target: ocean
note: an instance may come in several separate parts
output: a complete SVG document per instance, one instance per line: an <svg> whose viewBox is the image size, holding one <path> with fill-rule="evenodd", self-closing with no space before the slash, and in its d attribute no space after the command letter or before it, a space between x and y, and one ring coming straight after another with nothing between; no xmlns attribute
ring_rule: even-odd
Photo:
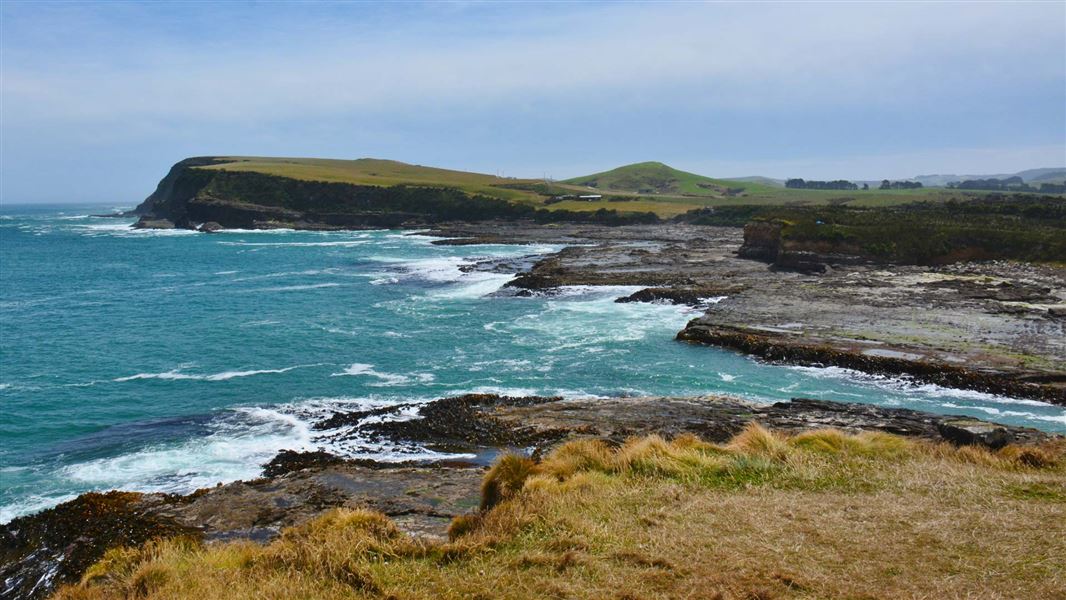
<svg viewBox="0 0 1066 600"><path fill-rule="evenodd" d="M383 445L312 429L310 424L339 408L350 410L478 392L575 397L729 394L767 403L799 396L965 415L1066 433L1066 409L1042 403L866 375L837 368L804 368L764 364L732 352L675 342L673 336L698 311L670 305L614 303L637 288L568 288L552 297L514 297L496 293L514 274L468 270L476 262L504 258L532 260L559 247L511 245L433 246L431 237L403 231L328 232L232 231L210 235L184 231L131 230L132 219L90 217L113 207L5 205L0 212L0 522L46 508L90 490L118 489L179 492L260 475L260 466L281 449L322 449L350 456L396 461L440 456L417 446Z"/></svg>

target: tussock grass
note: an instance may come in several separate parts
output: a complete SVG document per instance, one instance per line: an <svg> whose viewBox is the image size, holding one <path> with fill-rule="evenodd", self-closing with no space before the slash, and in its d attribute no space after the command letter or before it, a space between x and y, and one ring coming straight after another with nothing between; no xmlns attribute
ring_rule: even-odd
<svg viewBox="0 0 1066 600"><path fill-rule="evenodd" d="M484 477L482 510L454 519L447 543L430 543L408 536L382 515L362 510L336 510L287 531L271 544L231 543L202 545L186 539L158 540L138 549L114 549L86 573L81 585L61 589L58 599L169 598L588 598L1062 598L1066 580L1066 443L992 451L915 442L884 434L851 435L830 429L786 437L752 424L727 444L715 445L687 435L670 440L655 436L633 439L617 447L598 440L578 440L560 446L538 462L516 455L502 457Z"/></svg>

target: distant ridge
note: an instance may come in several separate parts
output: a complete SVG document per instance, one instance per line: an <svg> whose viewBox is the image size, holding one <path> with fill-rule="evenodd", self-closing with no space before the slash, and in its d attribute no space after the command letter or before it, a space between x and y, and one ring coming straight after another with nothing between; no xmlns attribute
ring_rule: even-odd
<svg viewBox="0 0 1066 600"><path fill-rule="evenodd" d="M734 181L748 183L752 183L775 187L785 187L785 179L779 179L762 176L746 176L744 177L733 177L729 178L730 181Z"/></svg>
<svg viewBox="0 0 1066 600"><path fill-rule="evenodd" d="M910 181L917 181L928 187L944 187L949 183L967 180L988 179L1005 179L1011 177L1021 177L1025 183L1061 183L1066 180L1066 166L1056 168L1044 168L1030 169L1008 174L941 174L921 175L914 177Z"/></svg>

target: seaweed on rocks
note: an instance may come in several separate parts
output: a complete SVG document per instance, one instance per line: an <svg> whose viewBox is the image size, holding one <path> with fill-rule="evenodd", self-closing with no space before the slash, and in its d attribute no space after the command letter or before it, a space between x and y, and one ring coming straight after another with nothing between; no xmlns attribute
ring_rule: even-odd
<svg viewBox="0 0 1066 600"><path fill-rule="evenodd" d="M147 495L133 492L111 491L104 493L87 493L53 508L31 515L17 518L0 527L0 598L7 600L44 598L59 585L76 582L87 568L101 558L108 549L121 546L136 547L153 538L181 536L198 537L200 532L150 509L168 498L161 495Z"/></svg>
<svg viewBox="0 0 1066 600"><path fill-rule="evenodd" d="M374 437L422 443L431 448L444 451L461 451L484 446L527 446L557 436L549 432L530 432L502 424L490 414L493 408L505 406L529 406L560 401L561 397L511 397L492 394L468 394L463 396L441 399L422 406L419 412L421 418L402 421L387 421L374 423L363 426L360 431Z"/></svg>

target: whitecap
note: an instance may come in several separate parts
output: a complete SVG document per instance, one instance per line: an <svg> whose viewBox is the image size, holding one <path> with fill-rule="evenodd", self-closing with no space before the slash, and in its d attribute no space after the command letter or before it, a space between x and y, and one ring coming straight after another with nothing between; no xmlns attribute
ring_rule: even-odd
<svg viewBox="0 0 1066 600"><path fill-rule="evenodd" d="M343 284L332 282L326 282L328 283L307 284L260 288L252 290L245 290L248 292L271 292L294 291L299 291L326 288L339 287Z"/></svg>
<svg viewBox="0 0 1066 600"><path fill-rule="evenodd" d="M299 365L277 369L232 370L211 374L192 374L183 372L185 367L181 367L164 372L154 373L139 373L132 375L113 379L114 382L126 382L136 380L154 379L165 380L188 380L211 381L224 381L235 378L246 377L265 374L274 374L285 373L296 369L319 366L319 364Z"/></svg>
<svg viewBox="0 0 1066 600"><path fill-rule="evenodd" d="M363 363L353 363L341 372L331 374L331 376L367 376L379 379L379 382L369 384L374 387L380 387L400 385L404 385L412 383L430 383L435 380L435 376L431 373L416 373L404 375L381 372L374 370L374 365Z"/></svg>
<svg viewBox="0 0 1066 600"><path fill-rule="evenodd" d="M232 246L263 247L352 247L364 245L371 243L369 240L337 240L339 241L317 242L237 242L223 241L217 242L221 245Z"/></svg>

